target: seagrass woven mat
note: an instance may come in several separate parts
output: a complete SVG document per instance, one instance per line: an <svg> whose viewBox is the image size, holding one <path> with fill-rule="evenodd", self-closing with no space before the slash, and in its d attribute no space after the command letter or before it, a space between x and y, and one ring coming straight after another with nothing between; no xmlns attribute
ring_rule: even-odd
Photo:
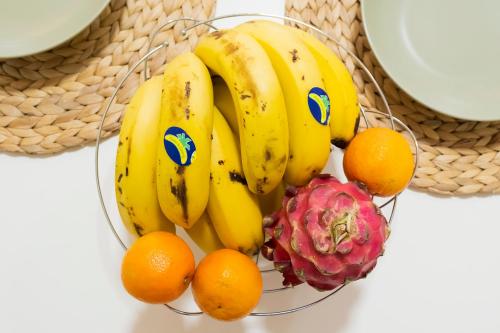
<svg viewBox="0 0 500 333"><path fill-rule="evenodd" d="M443 194L465 195L479 193L500 193L500 122L476 122L459 120L436 113L415 101L396 86L383 70L373 54L363 30L359 0L286 0L286 15L299 19L312 24L338 39L342 46L346 47L360 58L374 76L387 98L392 112L409 126L416 136L420 144L419 165L412 187L428 191ZM380 110L384 110L381 100L375 92L374 86L353 63L345 51L337 49L337 53L345 60L358 88L362 95L360 102L365 105L375 107Z"/></svg>
<svg viewBox="0 0 500 333"><path fill-rule="evenodd" d="M213 15L216 0L112 0L110 4L92 24L71 40L52 50L31 56L0 61L0 151L30 154L47 154L57 152L95 140L102 113L116 85L132 65L148 51L149 36L168 20L184 17L205 19ZM202 27L184 37L180 31L190 23L178 22L172 30L167 28L158 34L152 44L156 45L168 40L169 46L156 53L149 64L153 74L160 72L165 62L177 54L195 45L200 34L207 30ZM119 127L122 108L142 79L143 66L139 66L120 91L116 103L105 121L103 136L108 136Z"/></svg>

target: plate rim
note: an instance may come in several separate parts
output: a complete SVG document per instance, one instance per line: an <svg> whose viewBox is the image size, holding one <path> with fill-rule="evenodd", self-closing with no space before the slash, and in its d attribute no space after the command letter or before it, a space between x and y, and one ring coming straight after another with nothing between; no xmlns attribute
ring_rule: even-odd
<svg viewBox="0 0 500 333"><path fill-rule="evenodd" d="M79 34L81 32L100 15L109 4L112 0L100 0L100 5L95 7L95 12L91 15L87 18L89 19L81 20L86 22L81 25L75 25L73 29L62 29L63 33L62 32L61 40L57 42L53 41L43 47L25 47L21 49L17 48L12 52L4 54L1 53L1 47L0 50L0 61L16 58L20 58L44 52L51 49L55 48Z"/></svg>
<svg viewBox="0 0 500 333"><path fill-rule="evenodd" d="M382 68L389 77L397 86L400 89L407 94L413 99L424 106L428 107L433 111L446 116L460 120L471 121L483 121L488 122L500 121L500 115L491 117L485 116L476 117L476 118L460 113L459 115L450 113L445 110L440 110L439 106L438 106L431 101L425 101L411 90L411 87L404 87L391 70L390 71L387 65L387 61L383 62L383 53L377 47L373 40L373 35L370 34L367 23L365 19L366 15L366 8L365 3L371 0L360 0L361 15L362 19L361 19L366 38L374 55Z"/></svg>

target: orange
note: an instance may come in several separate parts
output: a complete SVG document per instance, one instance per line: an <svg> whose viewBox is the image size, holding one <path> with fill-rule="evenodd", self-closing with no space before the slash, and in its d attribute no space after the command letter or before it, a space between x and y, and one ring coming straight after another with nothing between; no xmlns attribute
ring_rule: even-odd
<svg viewBox="0 0 500 333"><path fill-rule="evenodd" d="M172 233L161 231L157 231L138 238L125 254L122 264L121 275L123 284L128 293L140 300L149 303L167 303L176 299L184 292L191 282L195 267L194 257L188 245L180 238Z"/></svg>
<svg viewBox="0 0 500 333"><path fill-rule="evenodd" d="M394 195L402 191L407 185L411 179L414 167L414 160L409 143L401 134L391 129L385 128L370 128L355 136L345 151L343 162L344 171L348 179L352 181L358 181L366 185L370 193L382 196L389 196Z"/></svg>
<svg viewBox="0 0 500 333"><path fill-rule="evenodd" d="M196 302L202 311L214 318L221 320L235 320L248 315L257 304L261 296L263 285L261 274L256 264L247 256L237 251L229 249L222 249L211 253L204 257L197 267L193 281L192 286L193 295Z"/></svg>

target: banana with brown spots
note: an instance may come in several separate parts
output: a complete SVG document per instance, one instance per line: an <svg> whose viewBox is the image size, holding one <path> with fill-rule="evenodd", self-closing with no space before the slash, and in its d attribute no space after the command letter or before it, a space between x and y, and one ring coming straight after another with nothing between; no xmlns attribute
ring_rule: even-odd
<svg viewBox="0 0 500 333"><path fill-rule="evenodd" d="M137 236L141 236L150 232L161 230L175 232L175 226L163 215L158 202L156 184L156 152L161 105L162 78L157 76L144 83L136 92L126 110L119 134L119 143L116 156L115 179L115 191L120 215L123 222L128 231Z"/></svg>
<svg viewBox="0 0 500 333"><path fill-rule="evenodd" d="M209 34L201 38L194 51L211 70L224 79L229 89L234 103L237 119L243 171L249 188L252 192L262 194L269 193L281 182L286 166L288 158L288 124L284 98L278 78L266 53L256 40L248 35L231 30L220 30Z"/></svg>
<svg viewBox="0 0 500 333"><path fill-rule="evenodd" d="M225 247L237 250L250 255L255 254L263 243L262 217L256 195L250 192L247 186L246 180L242 173L242 165L237 141L228 124L220 112L214 107L214 120L210 174L210 193L207 210L213 225L221 241Z"/></svg>
<svg viewBox="0 0 500 333"><path fill-rule="evenodd" d="M344 64L335 54L332 50L311 34L299 29L287 26L287 30L301 39L311 52L317 61L321 71L325 85L326 90L332 102L331 119L330 123L331 141L333 144L341 148L345 148L357 132L360 118L360 108L358 104L357 92L352 78L348 70Z"/></svg>
<svg viewBox="0 0 500 333"><path fill-rule="evenodd" d="M209 174L211 143L211 135L213 123L213 95L211 79L208 70L199 58L192 53L188 52L178 56L167 64L164 72L159 133L157 144L157 189L158 197L162 211L172 222L185 228L190 228L201 216L205 210L208 201L209 189Z"/></svg>
<svg viewBox="0 0 500 333"><path fill-rule="evenodd" d="M316 60L305 44L282 25L269 21L260 21L246 22L234 28L238 32L244 33L254 38L258 41L267 54L279 79L283 92L287 110L290 142L289 143L289 157L285 174L285 181L292 185L303 185L322 171L328 160L330 153L330 130L329 126L330 112L330 101L323 82L321 72Z"/></svg>

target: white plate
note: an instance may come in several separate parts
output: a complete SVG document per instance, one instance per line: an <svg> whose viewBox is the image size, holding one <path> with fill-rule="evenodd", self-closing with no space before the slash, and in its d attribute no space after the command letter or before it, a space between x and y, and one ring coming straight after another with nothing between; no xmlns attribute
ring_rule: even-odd
<svg viewBox="0 0 500 333"><path fill-rule="evenodd" d="M388 74L405 91L418 101L442 113L459 118L473 120L500 120L500 0L478 0L474 1L454 0L362 0L362 13L365 30L375 55Z"/></svg>
<svg viewBox="0 0 500 333"><path fill-rule="evenodd" d="M72 37L93 21L109 2L111 0L0 0L0 58L18 57L40 52L54 47Z"/></svg>

